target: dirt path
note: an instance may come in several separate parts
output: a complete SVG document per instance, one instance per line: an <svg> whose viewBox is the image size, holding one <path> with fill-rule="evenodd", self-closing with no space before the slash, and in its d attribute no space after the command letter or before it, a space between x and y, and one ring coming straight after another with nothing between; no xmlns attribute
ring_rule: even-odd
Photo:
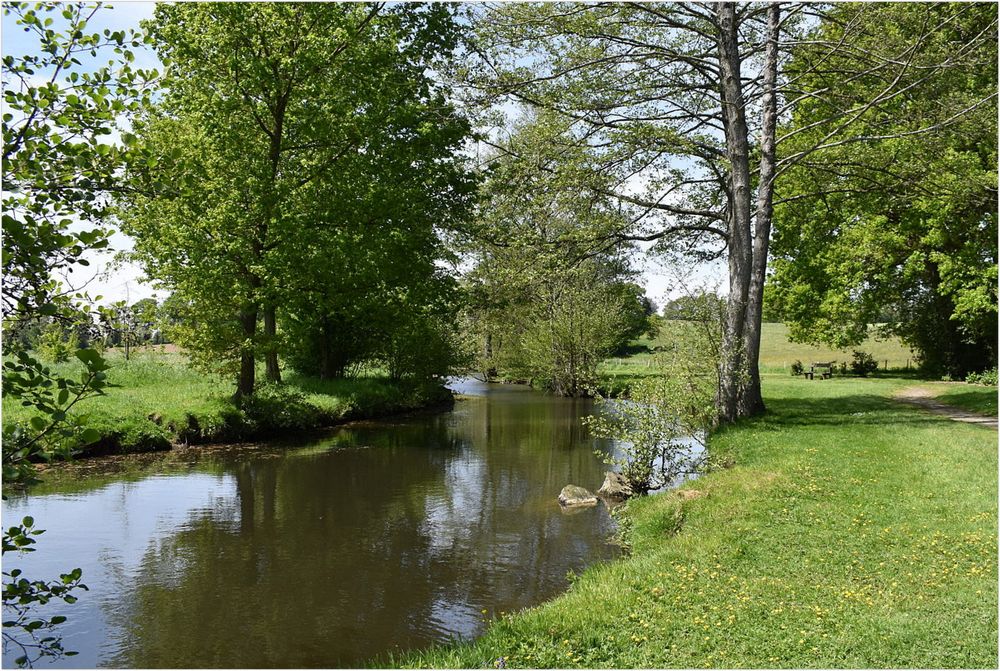
<svg viewBox="0 0 1000 671"><path fill-rule="evenodd" d="M932 390L922 387L907 387L895 393L894 398L909 404L917 406L936 414L946 416L955 421L970 423L998 430L998 418L979 414L960 408L943 403L934 398Z"/></svg>

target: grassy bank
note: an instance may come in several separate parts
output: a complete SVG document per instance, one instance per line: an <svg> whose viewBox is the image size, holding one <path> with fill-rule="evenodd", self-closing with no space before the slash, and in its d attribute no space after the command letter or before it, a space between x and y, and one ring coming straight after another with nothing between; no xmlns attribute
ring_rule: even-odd
<svg viewBox="0 0 1000 671"><path fill-rule="evenodd" d="M229 399L234 388L228 381L193 370L183 354L147 350L134 353L128 362L121 353L113 352L105 356L112 367L108 372L109 387L105 395L88 399L77 405L74 411L87 416L87 424L102 433L102 440L86 449L90 453L140 452L167 449L174 442L200 443L251 440L291 431L315 429L349 420L375 417L411 410L446 401L451 395L439 386L410 386L379 377L354 378L322 381L286 372L284 385L264 389L247 409L238 409ZM3 404L3 424L28 421L30 413L13 400L5 397ZM80 364L75 361L52 366L63 375L79 375Z"/></svg>
<svg viewBox="0 0 1000 671"><path fill-rule="evenodd" d="M891 401L891 392L909 383L901 380L837 379L818 382L775 376L766 378L764 388L770 411L766 417L742 423L714 436L712 451L735 462L735 466L709 474L685 487L702 492L701 498L660 495L630 502L632 557L586 570L563 596L540 607L496 621L480 640L396 659L401 666L492 668L502 656L507 667L665 668L670 667L996 667L997 658L997 433L951 421Z"/></svg>

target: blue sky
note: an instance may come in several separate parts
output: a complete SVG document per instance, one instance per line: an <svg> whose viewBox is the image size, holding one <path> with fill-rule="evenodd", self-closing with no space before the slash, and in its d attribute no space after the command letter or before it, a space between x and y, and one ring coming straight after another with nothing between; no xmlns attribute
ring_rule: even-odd
<svg viewBox="0 0 1000 671"><path fill-rule="evenodd" d="M165 292L155 292L152 287L141 282L142 272L136 265L126 263L109 268L110 255L91 258L91 268L79 270L68 279L75 287L86 282L86 290L92 295L103 295L102 303L125 299L131 302L150 296L165 297ZM725 291L726 287L721 281L725 276L725 267L719 264L705 265L695 268L668 268L643 257L637 264L641 270L640 282L646 287L648 295L661 305L665 299L685 293L678 283L679 275L689 287L706 286ZM152 17L156 2L131 2L125 1L102 9L88 26L88 32L102 32L105 28L113 30L138 29L140 21ZM15 55L29 53L38 48L32 36L16 26L11 18L4 16L2 26L2 53ZM161 67L158 58L149 49L137 49L135 66L145 68ZM131 240L117 232L112 238L112 245L116 252L131 249ZM58 12L53 16L58 20Z"/></svg>

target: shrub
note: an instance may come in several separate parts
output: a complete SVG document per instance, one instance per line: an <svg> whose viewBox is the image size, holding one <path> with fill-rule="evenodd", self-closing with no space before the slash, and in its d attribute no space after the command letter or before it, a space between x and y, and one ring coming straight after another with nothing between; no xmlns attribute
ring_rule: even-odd
<svg viewBox="0 0 1000 671"><path fill-rule="evenodd" d="M35 345L38 355L44 360L55 363L63 363L69 361L71 356L79 349L80 345L76 332L71 329L67 329L58 323L50 323L44 327Z"/></svg>
<svg viewBox="0 0 1000 671"><path fill-rule="evenodd" d="M313 428L318 425L319 409L307 402L304 394L282 385L266 385L261 387L251 396L245 400L242 409L250 425L260 434L267 434L295 430L303 430Z"/></svg>
<svg viewBox="0 0 1000 671"><path fill-rule="evenodd" d="M798 376L803 374L804 370L803 363L799 360L795 360L791 365L791 372L793 376Z"/></svg>
<svg viewBox="0 0 1000 671"><path fill-rule="evenodd" d="M851 364L851 369L854 374L863 377L867 377L868 375L876 372L878 368L878 363L872 355L866 352L855 350L853 353L853 358Z"/></svg>
<svg viewBox="0 0 1000 671"><path fill-rule="evenodd" d="M970 384L975 384L996 386L998 383L998 370L996 366L992 368L978 373L969 373L966 377L966 382Z"/></svg>

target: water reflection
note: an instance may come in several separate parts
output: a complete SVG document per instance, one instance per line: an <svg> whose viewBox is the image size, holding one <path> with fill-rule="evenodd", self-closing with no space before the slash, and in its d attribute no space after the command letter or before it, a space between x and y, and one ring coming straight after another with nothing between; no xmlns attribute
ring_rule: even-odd
<svg viewBox="0 0 1000 671"><path fill-rule="evenodd" d="M603 507L572 516L561 516L555 497L567 482L597 488L605 468L593 452L610 446L587 435L579 418L593 410L589 401L556 398L517 388L491 388L470 384L452 412L348 427L317 443L291 451L257 450L251 455L213 454L166 475L162 465L133 482L110 482L82 491L31 496L7 502L4 513L12 518L31 513L49 530L37 554L17 561L34 575L53 575L79 564L92 591L74 606L60 610L71 617L64 630L67 647L82 652L66 666L183 667L310 667L355 666L389 650L419 647L454 636L473 636L482 629L481 611L510 611L533 605L566 588L566 573L618 552L606 542L613 527Z"/></svg>

